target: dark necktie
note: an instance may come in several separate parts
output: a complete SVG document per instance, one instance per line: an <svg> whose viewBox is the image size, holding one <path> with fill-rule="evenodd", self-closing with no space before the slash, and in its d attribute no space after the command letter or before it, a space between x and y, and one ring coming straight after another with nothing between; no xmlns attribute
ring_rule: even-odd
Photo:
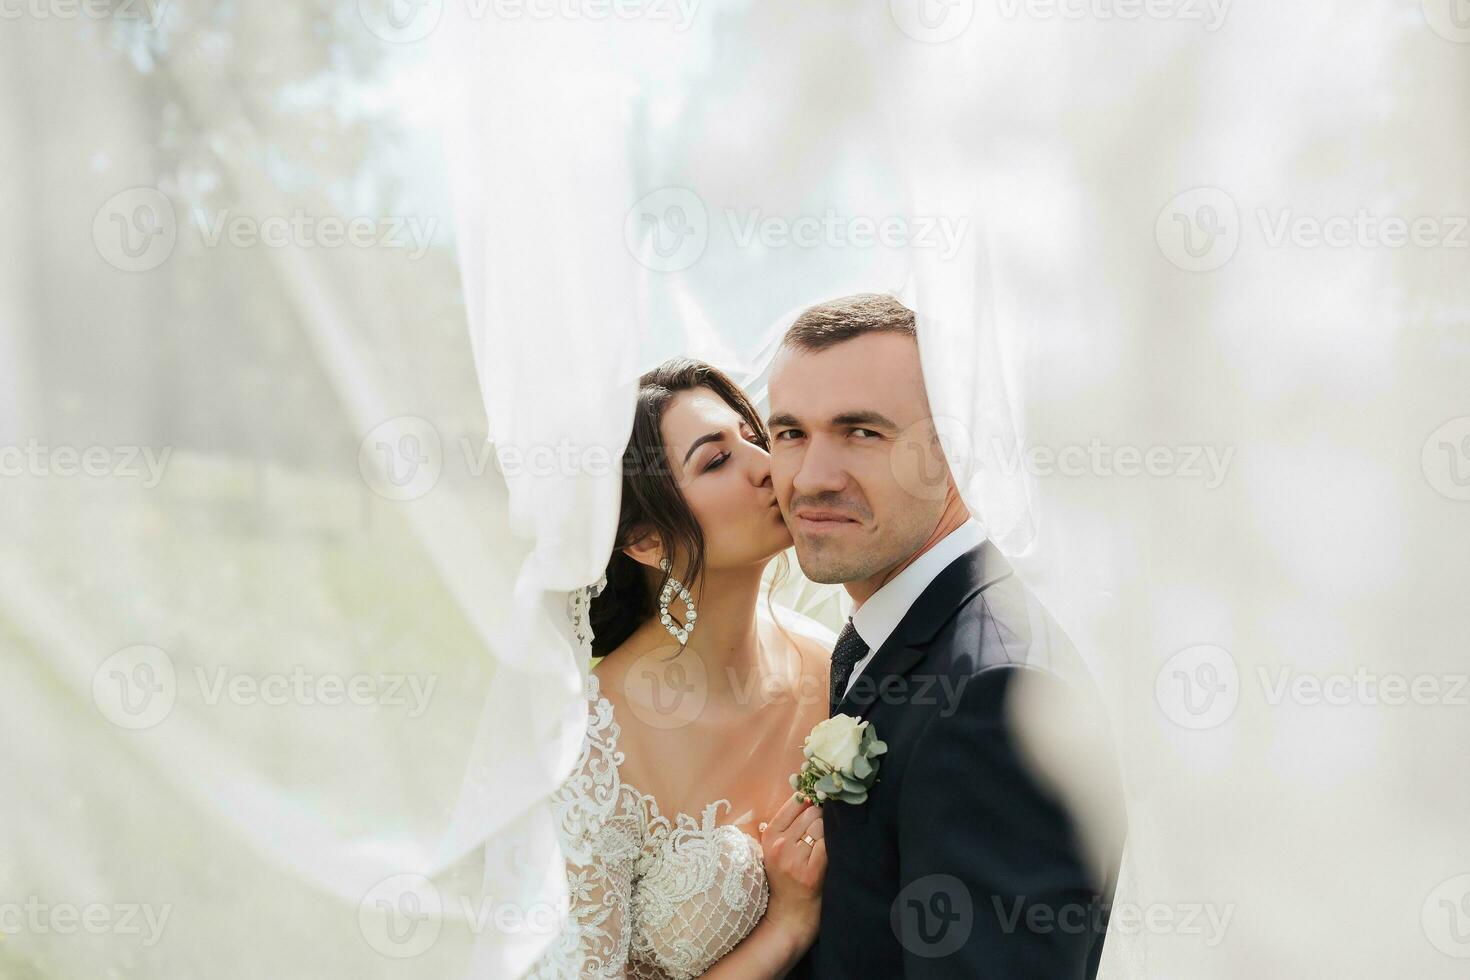
<svg viewBox="0 0 1470 980"><path fill-rule="evenodd" d="M840 633L832 654L829 696L829 717L837 714L837 707L843 698L847 684L855 664L869 653L869 647L858 634L850 618Z"/></svg>

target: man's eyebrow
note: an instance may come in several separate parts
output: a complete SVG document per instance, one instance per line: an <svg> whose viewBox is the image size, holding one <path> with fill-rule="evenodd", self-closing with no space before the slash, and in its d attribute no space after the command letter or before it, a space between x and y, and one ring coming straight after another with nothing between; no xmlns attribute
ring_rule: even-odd
<svg viewBox="0 0 1470 980"><path fill-rule="evenodd" d="M694 452L701 446L706 443L714 441L723 441L725 435L720 432L712 432L701 436L694 441L689 448L683 461L683 465L687 465Z"/></svg>
<svg viewBox="0 0 1470 980"><path fill-rule="evenodd" d="M880 428L896 432L899 428L895 423L880 413L868 410L841 413L832 419L831 424L835 426L852 426Z"/></svg>
<svg viewBox="0 0 1470 980"><path fill-rule="evenodd" d="M899 427L890 419L878 412L867 410L845 412L833 417L830 421L831 426L848 426L867 427L898 431ZM800 422L793 414L783 412L772 416L767 423L769 428L774 429L781 426L800 427Z"/></svg>

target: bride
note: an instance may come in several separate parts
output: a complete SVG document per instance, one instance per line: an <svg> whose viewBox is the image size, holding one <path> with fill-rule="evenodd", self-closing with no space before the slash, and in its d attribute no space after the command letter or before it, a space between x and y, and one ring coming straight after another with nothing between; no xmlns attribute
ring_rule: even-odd
<svg viewBox="0 0 1470 980"><path fill-rule="evenodd" d="M771 486L768 432L750 400L723 372L700 361L676 357L642 376L630 442L624 455L620 519L604 586L590 604L595 666L586 681L588 724L580 761L552 799L573 902L568 926L532 973L533 977L780 978L795 965L816 937L826 859L820 807L794 800L788 779L802 764L801 744L811 727L828 716L829 643L785 628L757 604L765 566L793 545Z"/></svg>

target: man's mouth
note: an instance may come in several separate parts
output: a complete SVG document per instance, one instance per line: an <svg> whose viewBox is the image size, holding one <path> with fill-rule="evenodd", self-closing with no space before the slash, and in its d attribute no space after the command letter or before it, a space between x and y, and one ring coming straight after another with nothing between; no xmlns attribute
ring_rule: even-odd
<svg viewBox="0 0 1470 980"><path fill-rule="evenodd" d="M805 530L816 531L824 531L856 526L858 522L849 516L834 511L814 510L799 510L796 514L798 525Z"/></svg>

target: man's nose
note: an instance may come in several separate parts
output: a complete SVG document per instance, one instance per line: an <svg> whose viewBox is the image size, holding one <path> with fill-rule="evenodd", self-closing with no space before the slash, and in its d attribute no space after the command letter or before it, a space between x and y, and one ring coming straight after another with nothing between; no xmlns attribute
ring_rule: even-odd
<svg viewBox="0 0 1470 980"><path fill-rule="evenodd" d="M839 492L847 486L847 475L834 453L826 450L819 445L813 444L804 452L793 479L794 496L802 497L830 492Z"/></svg>

